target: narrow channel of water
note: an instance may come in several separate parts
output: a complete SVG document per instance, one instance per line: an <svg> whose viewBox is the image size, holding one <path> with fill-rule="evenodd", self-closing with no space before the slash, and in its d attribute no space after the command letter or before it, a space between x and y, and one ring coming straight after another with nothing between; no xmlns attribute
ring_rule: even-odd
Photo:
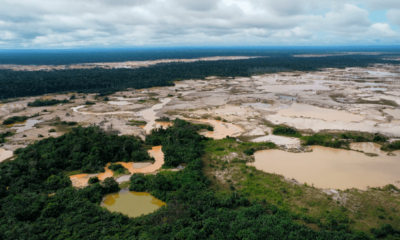
<svg viewBox="0 0 400 240"><path fill-rule="evenodd" d="M131 174L122 176L117 179L117 182L122 182L129 181L130 176L134 173L152 173L161 168L164 163L164 154L162 151L162 146L156 146L148 151L149 155L155 159L155 161L153 164L137 162L117 162L114 164L120 164L127 168ZM88 186L88 181L90 177L97 176L101 182L106 178L113 177L113 172L107 167L112 163L108 163L104 168L105 172L98 174L82 174L70 175L70 179L74 187L83 187Z"/></svg>
<svg viewBox="0 0 400 240"><path fill-rule="evenodd" d="M154 197L148 193L142 192L137 192L129 191L125 189L117 193L106 195L101 203L101 206L106 207L109 211L114 212L119 212L127 215L130 217L137 217L143 214L148 214L153 212L161 207L166 205L166 203Z"/></svg>
<svg viewBox="0 0 400 240"><path fill-rule="evenodd" d="M144 117L148 122L144 128L145 131L146 129L146 133L149 134L156 124L156 114L155 110L157 110L161 109L161 108L172 100L172 98L166 98L161 100L161 103L153 105L151 108L142 111L141 110L140 115Z"/></svg>
<svg viewBox="0 0 400 240"><path fill-rule="evenodd" d="M248 164L266 172L280 174L288 178L293 178L302 183L313 184L317 187L339 189L343 190L352 188L365 189L368 187L381 187L388 184L393 184L399 187L400 174L399 176L400 162L400 151L395 152L396 156L389 156L384 152L380 152L379 145L368 145L362 146L354 146L354 148L363 149L369 152L379 154L377 157L371 157L360 152L316 146L312 147L313 152L305 153L293 153L280 150L266 150L255 152L255 163Z"/></svg>

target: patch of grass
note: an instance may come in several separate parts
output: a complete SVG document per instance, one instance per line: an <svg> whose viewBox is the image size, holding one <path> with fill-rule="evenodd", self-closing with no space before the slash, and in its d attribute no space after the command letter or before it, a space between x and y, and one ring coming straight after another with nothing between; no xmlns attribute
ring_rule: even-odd
<svg viewBox="0 0 400 240"><path fill-rule="evenodd" d="M348 141L340 140L336 137L333 136L329 134L314 134L310 136L303 136L299 139L303 140L303 145L317 145L334 148L345 148L349 149L349 143Z"/></svg>
<svg viewBox="0 0 400 240"><path fill-rule="evenodd" d="M69 177L70 176L79 174L84 173L80 170L74 170L70 171L64 171L62 172L66 175L65 176Z"/></svg>
<svg viewBox="0 0 400 240"><path fill-rule="evenodd" d="M278 135L291 137L295 137L300 138L302 135L295 129L290 127L282 126L278 126L274 128L273 133L274 135Z"/></svg>
<svg viewBox="0 0 400 240"><path fill-rule="evenodd" d="M134 126L138 126L145 125L148 123L145 121L133 120L129 120L129 125Z"/></svg>

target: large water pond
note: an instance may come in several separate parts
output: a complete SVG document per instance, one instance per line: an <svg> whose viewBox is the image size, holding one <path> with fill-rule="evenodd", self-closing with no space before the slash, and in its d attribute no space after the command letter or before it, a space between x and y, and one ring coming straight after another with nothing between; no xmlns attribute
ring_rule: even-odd
<svg viewBox="0 0 400 240"><path fill-rule="evenodd" d="M148 214L153 212L166 204L166 203L154 197L148 193L142 192L136 192L125 190L121 190L120 192L112 194L106 195L101 203L101 206L106 207L109 211L114 212L119 212L127 215L130 217L137 217L143 214Z"/></svg>
<svg viewBox="0 0 400 240"><path fill-rule="evenodd" d="M381 152L377 144L370 143L352 144L352 149L362 150L366 152L378 154L376 157L370 157L361 152L339 149L335 149L317 146L312 147L313 152L303 153L293 153L280 150L266 150L255 152L255 162L250 164L260 170L267 172L280 174L288 178L293 178L302 183L313 184L317 187L339 189L343 190L352 188L365 189L368 187L381 187L388 184L393 184L399 187L400 173L399 175L400 163L400 151L395 152L396 156L388 156L386 152Z"/></svg>

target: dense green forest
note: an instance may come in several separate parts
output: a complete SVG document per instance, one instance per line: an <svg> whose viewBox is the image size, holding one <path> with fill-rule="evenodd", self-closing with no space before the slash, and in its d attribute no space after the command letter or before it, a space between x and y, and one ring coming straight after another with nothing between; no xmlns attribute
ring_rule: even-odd
<svg viewBox="0 0 400 240"><path fill-rule="evenodd" d="M168 63L158 64L153 66L134 69L106 69L102 68L46 71L22 71L0 70L0 99L42 95L50 93L67 92L80 92L95 93L124 90L127 88L145 88L157 86L172 86L174 80L187 79L202 79L208 76L222 76L226 77L247 76L259 73L268 73L282 71L293 71L297 70L306 71L314 71L323 68L365 67L374 63L393 63L393 61L383 60L382 56L366 55L352 55L336 56L312 58L313 57L294 57L283 55L279 55L275 57L270 57L241 60L201 61L190 63Z"/></svg>
<svg viewBox="0 0 400 240"><path fill-rule="evenodd" d="M167 202L167 206L151 214L135 218L129 218L123 214L112 213L98 205L105 193L119 190L115 180L109 178L100 184L94 179L93 184L82 189L72 188L69 178L64 175L63 170L83 168L96 170L100 167L104 167L106 162L126 161L131 157L147 159L149 155L142 149L143 143L135 137L108 135L96 127L83 128L79 127L60 137L45 139L15 152L19 156L13 161L0 165L0 239L371 239L367 234L359 232L350 232L344 225L333 224L328 230L316 231L295 222L291 213L265 201L253 202L239 195L234 189L224 198L218 197L209 186L211 181L203 174L203 162L201 157L205 149L205 143L214 140L205 138L197 133L198 127L181 120L175 120L173 126L164 131L154 131L152 136L146 139L147 143L162 144L166 159L171 159L167 166L182 163L188 163L187 167L179 172L163 171L155 175L134 174L131 178L130 190L151 192L155 197ZM385 224L381 229L373 229L372 233L378 237L400 237L400 232Z"/></svg>
<svg viewBox="0 0 400 240"><path fill-rule="evenodd" d="M49 99L38 99L33 102L29 102L28 105L30 107L37 107L46 106L50 106L54 105L59 104L69 103L69 100L63 99L65 100Z"/></svg>

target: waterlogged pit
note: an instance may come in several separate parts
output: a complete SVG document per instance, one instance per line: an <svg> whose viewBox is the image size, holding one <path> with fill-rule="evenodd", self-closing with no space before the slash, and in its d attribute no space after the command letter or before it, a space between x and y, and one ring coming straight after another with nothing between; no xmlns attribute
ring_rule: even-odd
<svg viewBox="0 0 400 240"><path fill-rule="evenodd" d="M119 212L127 215L130 217L137 217L143 214L145 215L153 212L161 207L166 205L166 203L161 201L162 200L157 199L148 193L142 192L136 192L125 190L121 190L120 192L112 194L106 195L101 203L101 206L106 207L109 211L114 212Z"/></svg>
<svg viewBox="0 0 400 240"><path fill-rule="evenodd" d="M299 117L312 118L321 119L330 122L335 121L352 122L356 122L361 121L365 118L363 116L357 115L336 110L328 109L317 107L310 105L293 103L290 108L280 110L277 114L281 116L292 117Z"/></svg>
<svg viewBox="0 0 400 240"><path fill-rule="evenodd" d="M19 133L29 130L33 128L35 124L42 122L44 121L32 119L28 119L28 120L22 123L17 123L13 125L14 126L10 128L12 129L16 129L16 132Z"/></svg>
<svg viewBox="0 0 400 240"><path fill-rule="evenodd" d="M330 188L343 190L352 188L365 189L368 187L381 187L388 184L393 184L400 187L398 182L400 179L399 171L400 167L400 151L395 152L396 156L389 156L384 152L380 152L379 145L368 145L364 146L353 146L379 155L375 157L371 157L361 152L315 146L311 147L312 152L302 153L293 153L280 150L267 150L259 151L254 154L256 162L248 164L266 172L280 174L288 178L293 178L302 183L306 183L321 188Z"/></svg>
<svg viewBox="0 0 400 240"><path fill-rule="evenodd" d="M209 131L205 133L205 136L210 138L217 139L222 139L227 137L225 136L238 136L244 132L244 130L238 126L231 123L228 123L217 120L203 119L195 120L197 121L210 124L214 127L214 131Z"/></svg>

